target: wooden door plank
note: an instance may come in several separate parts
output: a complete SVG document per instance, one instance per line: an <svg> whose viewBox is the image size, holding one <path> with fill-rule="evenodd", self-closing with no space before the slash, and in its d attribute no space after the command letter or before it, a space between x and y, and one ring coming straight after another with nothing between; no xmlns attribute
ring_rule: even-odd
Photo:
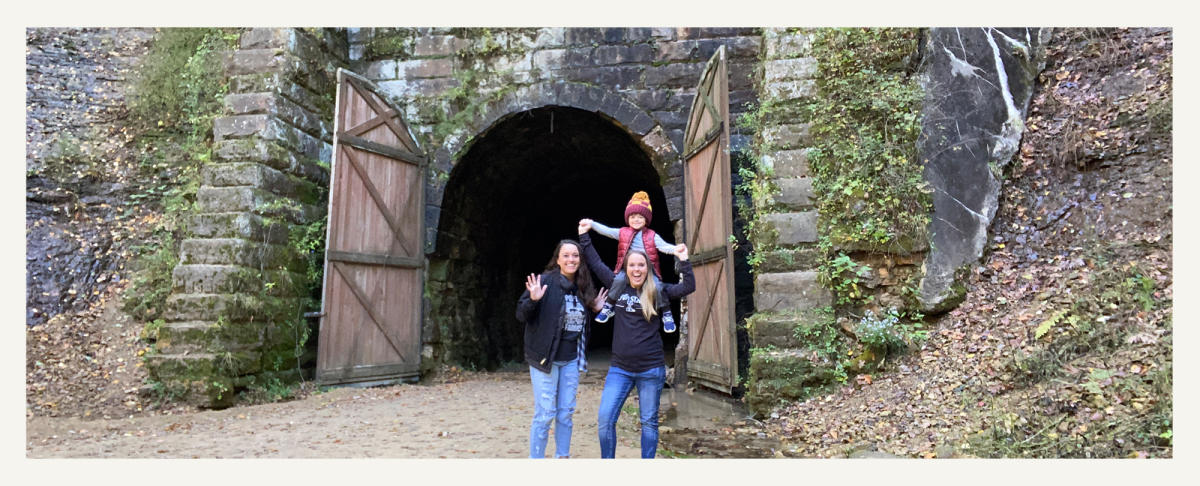
<svg viewBox="0 0 1200 486"><path fill-rule="evenodd" d="M336 251L328 251L327 253L329 260L342 262L407 269L419 269L423 268L423 263L421 259L414 257L354 252Z"/></svg>
<svg viewBox="0 0 1200 486"><path fill-rule="evenodd" d="M701 205L697 215L697 221L693 231L693 238L689 248L699 248L695 246L699 240L702 225L706 207L708 202L710 190L712 186L712 180L717 161L721 152L721 145L719 142L713 151L713 155L708 167L708 171L703 194L700 201Z"/></svg>
<svg viewBox="0 0 1200 486"><path fill-rule="evenodd" d="M695 359L699 353L700 348L704 338L706 329L712 313L712 309L717 299L709 298L706 303L705 310L702 314L702 320L697 335L697 340L691 358ZM712 287L708 295L712 296L716 294L716 290L725 270L725 264L718 265L718 271L716 277L713 282Z"/></svg>
<svg viewBox="0 0 1200 486"><path fill-rule="evenodd" d="M386 124L385 117L390 117L398 115L394 109L387 108L384 113L380 113L375 117L356 126L348 128L343 132L347 135L354 136L360 136L373 129Z"/></svg>
<svg viewBox="0 0 1200 486"><path fill-rule="evenodd" d="M345 265L339 262L335 262L333 266L338 273L357 299L372 321L385 338L390 346L403 361L407 361L403 353L387 331L382 319L376 312L370 300L366 296L364 291L347 275L344 269Z"/></svg>
<svg viewBox="0 0 1200 486"><path fill-rule="evenodd" d="M413 153L417 153L417 148L411 140L406 126L402 126L394 117L383 117L384 122L390 128L406 149ZM362 94L362 100L366 102L377 115L388 111L388 109L375 100L373 92L357 79L350 77L346 79Z"/></svg>
<svg viewBox="0 0 1200 486"><path fill-rule="evenodd" d="M342 145L346 145L363 150L371 152L414 165L419 166L424 165L424 159L405 151L359 137L346 134L341 134L340 138Z"/></svg>
<svg viewBox="0 0 1200 486"><path fill-rule="evenodd" d="M402 229L387 206L386 202L372 181L369 175L349 149L343 147L343 151L346 155L346 160L348 164L358 175L363 185L372 199L384 218L394 237L399 243L405 254L413 254L409 244L404 237L402 233Z"/></svg>

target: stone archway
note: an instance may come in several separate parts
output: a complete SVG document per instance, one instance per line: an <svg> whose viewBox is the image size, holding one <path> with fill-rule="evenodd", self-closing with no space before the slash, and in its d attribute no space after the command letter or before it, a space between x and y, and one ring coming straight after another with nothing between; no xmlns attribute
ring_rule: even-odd
<svg viewBox="0 0 1200 486"><path fill-rule="evenodd" d="M674 219L682 215L682 182L679 177L682 173L678 150L666 134L660 123L648 115L648 111L620 93L588 84L561 81L523 86L507 94L496 102L488 104L483 114L471 122L458 133L447 138L446 144L433 152L430 161L434 171L448 175L467 151L502 120L515 114L546 106L568 107L591 112L621 127L648 156L650 162L668 192L667 203ZM430 180L426 189L427 221L426 250L431 253L436 247L436 237L444 195L445 181Z"/></svg>
<svg viewBox="0 0 1200 486"><path fill-rule="evenodd" d="M634 191L646 190L656 211L651 227L664 235L672 235L672 218L681 214L669 210L663 184L669 165L663 155L650 151L643 141L653 128L643 128L643 136L603 112L553 103L536 106L527 101L508 105L517 111L483 117L493 122L460 149L448 148L460 153L441 194L435 250L429 256L427 337L447 361L487 368L522 359L523 328L514 318L516 300L522 291L524 275L543 271L558 240L575 237L576 222L584 216L612 225L620 224L625 204ZM615 242L599 237L596 248L607 262L615 259ZM610 329L596 329L592 348L607 348L611 339ZM665 344L673 349L677 336Z"/></svg>

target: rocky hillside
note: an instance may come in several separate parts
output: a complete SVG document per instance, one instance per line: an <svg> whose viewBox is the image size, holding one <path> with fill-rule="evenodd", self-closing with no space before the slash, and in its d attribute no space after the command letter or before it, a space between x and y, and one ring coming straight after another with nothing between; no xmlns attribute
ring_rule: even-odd
<svg viewBox="0 0 1200 486"><path fill-rule="evenodd" d="M87 29L30 29L26 31L27 74L26 145L27 411L35 415L118 416L143 410L147 398L140 393L144 376L139 357L144 348L137 338L142 325L118 310L121 294L127 287L131 272L128 268L162 210L150 202L172 181L167 177L145 177L148 158L138 142L144 134L132 120L125 102L130 79L155 34L152 29Z"/></svg>
<svg viewBox="0 0 1200 486"><path fill-rule="evenodd" d="M145 224L141 219L148 216L134 198L141 186L132 179L138 161L134 141L136 134L126 122L125 92L130 71L146 49L153 31L134 29L31 29L26 32L27 70L26 152L27 224L27 325L36 325L65 311L81 311L98 302L105 289L121 281L133 230Z"/></svg>
<svg viewBox="0 0 1200 486"><path fill-rule="evenodd" d="M831 457L870 451L912 457L1172 457L1173 278L1172 273L1172 32L1168 29L1067 29L1056 32L1048 48L1049 61L1034 97L1018 159L1007 174L988 252L969 278L967 299L959 308L928 323L929 338L879 374L855 376L836 392L777 410L768 422L769 432L783 440L786 455Z"/></svg>

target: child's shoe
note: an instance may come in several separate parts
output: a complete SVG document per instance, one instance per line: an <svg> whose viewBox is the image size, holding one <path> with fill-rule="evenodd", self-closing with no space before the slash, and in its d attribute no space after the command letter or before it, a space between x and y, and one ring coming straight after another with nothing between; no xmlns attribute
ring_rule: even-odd
<svg viewBox="0 0 1200 486"><path fill-rule="evenodd" d="M615 313L613 309L613 304L610 302L606 302L603 308L597 315L594 322L602 323L606 323L613 317Z"/></svg>
<svg viewBox="0 0 1200 486"><path fill-rule="evenodd" d="M662 317L663 328L666 333L671 333L676 331L676 325L672 314L670 310L663 310Z"/></svg>

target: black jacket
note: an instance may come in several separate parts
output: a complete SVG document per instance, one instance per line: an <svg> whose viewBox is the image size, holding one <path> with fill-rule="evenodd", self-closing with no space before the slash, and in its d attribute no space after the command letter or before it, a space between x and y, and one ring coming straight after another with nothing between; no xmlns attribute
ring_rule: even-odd
<svg viewBox="0 0 1200 486"><path fill-rule="evenodd" d="M525 324L524 341L524 356L529 365L544 372L549 373L556 354L563 329L564 309L564 285L570 285L558 270L551 270L541 274L541 281L547 288L542 298L537 301L531 301L528 290L523 292L517 304L516 315L517 320ZM583 295L577 296L585 309L585 326L580 338L585 347L590 332L590 325L593 314L589 302L585 302Z"/></svg>

